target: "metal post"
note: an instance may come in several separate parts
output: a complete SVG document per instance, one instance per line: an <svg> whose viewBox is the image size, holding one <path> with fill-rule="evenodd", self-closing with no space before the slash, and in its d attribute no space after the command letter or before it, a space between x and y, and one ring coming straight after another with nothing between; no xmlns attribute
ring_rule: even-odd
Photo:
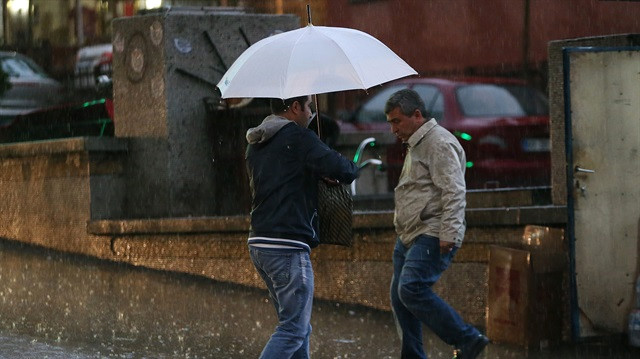
<svg viewBox="0 0 640 359"><path fill-rule="evenodd" d="M524 10L523 29L522 42L523 40L522 48L523 54L522 52L523 76L525 81L530 82L529 65L529 59L530 35L530 0L524 0Z"/></svg>
<svg viewBox="0 0 640 359"><path fill-rule="evenodd" d="M28 2L27 15L27 40L26 38L27 44L27 52L30 53L31 51L33 39L33 4L33 0L29 0Z"/></svg>
<svg viewBox="0 0 640 359"><path fill-rule="evenodd" d="M9 42L8 35L8 25L7 4L8 0L2 0L2 44L6 46Z"/></svg>
<svg viewBox="0 0 640 359"><path fill-rule="evenodd" d="M80 46L84 43L83 18L82 8L81 4L81 0L77 0L75 1L76 19L76 35L77 45Z"/></svg>

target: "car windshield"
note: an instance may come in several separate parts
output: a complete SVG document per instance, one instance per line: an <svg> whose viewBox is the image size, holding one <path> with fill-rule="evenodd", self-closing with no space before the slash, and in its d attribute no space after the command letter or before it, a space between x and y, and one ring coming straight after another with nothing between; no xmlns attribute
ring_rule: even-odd
<svg viewBox="0 0 640 359"><path fill-rule="evenodd" d="M408 88L407 85L402 84L388 87L382 90L375 95L363 105L357 114L356 122L363 123L373 123L386 122L386 116L384 113L384 107L386 102L393 93L402 89ZM418 84L412 88L418 93L425 103L425 107L427 111L426 116L435 118L438 122L442 121L444 114L444 100L441 92L435 86L423 84Z"/></svg>
<svg viewBox="0 0 640 359"><path fill-rule="evenodd" d="M34 63L26 59L18 57L3 57L1 61L2 70L6 73L11 77L18 78L46 78L47 76L41 68L40 68Z"/></svg>
<svg viewBox="0 0 640 359"><path fill-rule="evenodd" d="M545 96L539 91L531 87L516 85L476 84L460 86L456 90L456 95L461 109L465 116L472 117L492 117L515 116L544 116L548 115L548 102Z"/></svg>
<svg viewBox="0 0 640 359"><path fill-rule="evenodd" d="M444 99L442 93L436 87L431 85L417 84L413 88L420 96L425 103L426 114L422 114L430 118L435 118L437 122L441 122L444 117Z"/></svg>

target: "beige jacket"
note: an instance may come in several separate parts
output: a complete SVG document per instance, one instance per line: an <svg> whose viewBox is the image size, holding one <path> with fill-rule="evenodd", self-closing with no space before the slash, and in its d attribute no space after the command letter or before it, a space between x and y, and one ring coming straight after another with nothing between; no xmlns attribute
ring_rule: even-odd
<svg viewBox="0 0 640 359"><path fill-rule="evenodd" d="M408 150L398 185L395 189L395 207L394 222L397 234L405 246L410 246L418 235L424 234L436 237L443 241L452 242L460 248L463 240L466 226L465 218L466 192L464 177L466 162L465 154L457 139L447 130L437 124L435 120L431 119L421 126L408 140Z"/></svg>

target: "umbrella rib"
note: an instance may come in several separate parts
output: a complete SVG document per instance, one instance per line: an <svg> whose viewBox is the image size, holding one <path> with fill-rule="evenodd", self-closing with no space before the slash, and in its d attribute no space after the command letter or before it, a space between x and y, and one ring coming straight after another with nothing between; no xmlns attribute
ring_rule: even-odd
<svg viewBox="0 0 640 359"><path fill-rule="evenodd" d="M283 81L285 81L285 83L281 84L280 88L282 89L281 95L282 99L286 99L285 94L287 85L286 80L289 76L288 75L289 70L291 67L292 60L293 56L293 51L289 51L288 56L287 67L286 65L285 70L286 72L284 77L283 75ZM292 46L292 49L294 49L301 39L306 33L307 32L302 32L296 39ZM306 28L313 28L313 25L309 24Z"/></svg>
<svg viewBox="0 0 640 359"><path fill-rule="evenodd" d="M357 71L358 75L359 75L357 79L360 84L361 88L365 88L365 84L362 81L363 77L359 67L354 66L354 64L352 60L347 54L341 46L332 38L319 31L319 34L328 39L334 44L336 45L336 46L344 56L351 65L354 70Z"/></svg>

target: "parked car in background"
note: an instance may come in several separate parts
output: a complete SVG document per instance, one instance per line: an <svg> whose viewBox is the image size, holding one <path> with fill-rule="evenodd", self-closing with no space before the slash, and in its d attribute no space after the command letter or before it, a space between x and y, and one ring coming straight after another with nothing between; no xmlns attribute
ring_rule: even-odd
<svg viewBox="0 0 640 359"><path fill-rule="evenodd" d="M42 108L58 104L65 100L65 91L63 85L51 77L31 59L15 52L3 52L0 52L0 65L2 69L8 76L10 88L4 92L0 98L0 120L4 123L9 122L18 115Z"/></svg>
<svg viewBox="0 0 640 359"><path fill-rule="evenodd" d="M104 98L98 100L79 103L74 102L41 109L17 116L8 125L0 127L0 143L7 143L65 138L90 136L97 137L113 137L115 132L113 118L113 100Z"/></svg>
<svg viewBox="0 0 640 359"><path fill-rule="evenodd" d="M533 186L548 186L550 182L550 148L548 100L542 92L516 79L489 78L445 79L437 78L407 78L389 83L365 101L347 120L340 123L342 133L369 131L390 131L383 111L385 103L392 93L404 88L411 88L420 94L426 105L427 115L436 119L438 123L453 133L461 143L467 155L466 181L469 189ZM389 189L394 188L397 184L404 157L402 143L398 142L387 150L387 162Z"/></svg>
<svg viewBox="0 0 640 359"><path fill-rule="evenodd" d="M114 133L111 71L112 49L111 43L84 47L78 51L75 68L74 87L77 93L65 102L56 101L44 102L39 106L26 109L12 114L12 117L0 123L0 143L7 143L83 136L112 137ZM2 59L2 65L4 70L11 74L25 68L33 68L32 72L44 74L35 64L16 55L9 60ZM30 94L29 98L42 98ZM25 64L19 63L17 59L22 60ZM18 78L26 78L25 74Z"/></svg>
<svg viewBox="0 0 640 359"><path fill-rule="evenodd" d="M76 58L74 73L74 87L78 90L95 90L99 80L102 76L110 79L112 75L112 56L113 48L111 43L106 44L101 44L83 47L79 49Z"/></svg>

